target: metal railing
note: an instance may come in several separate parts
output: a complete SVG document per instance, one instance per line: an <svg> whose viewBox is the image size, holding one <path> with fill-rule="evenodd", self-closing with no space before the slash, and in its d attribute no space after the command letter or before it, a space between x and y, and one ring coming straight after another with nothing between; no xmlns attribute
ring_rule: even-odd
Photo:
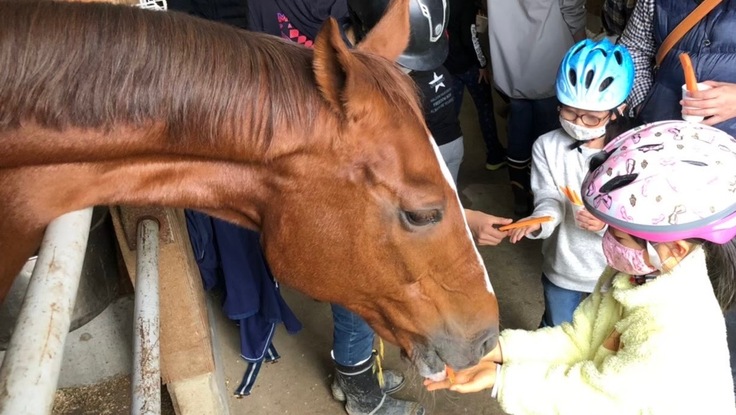
<svg viewBox="0 0 736 415"><path fill-rule="evenodd" d="M61 367L64 345L70 326L79 284L92 216L92 207L63 215L52 222L47 228L17 321L0 369L0 415L42 415L51 413ZM135 322L133 359L131 415L155 415L161 412L159 328L159 277L158 273L159 225L154 219L142 219L138 228L137 268L135 286Z"/></svg>

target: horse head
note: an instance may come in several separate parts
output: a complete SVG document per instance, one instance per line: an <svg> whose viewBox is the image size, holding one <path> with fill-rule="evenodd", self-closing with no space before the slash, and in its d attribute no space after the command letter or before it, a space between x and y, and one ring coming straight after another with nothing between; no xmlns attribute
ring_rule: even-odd
<svg viewBox="0 0 736 415"><path fill-rule="evenodd" d="M330 120L311 132L302 132L312 140L323 140L320 149L291 161L288 169L301 172L299 184L279 193L278 208L264 213L262 227L264 249L275 274L282 282L319 299L341 304L364 317L380 336L400 346L410 356L424 376L443 371L445 364L458 368L469 366L496 345L498 330L498 307L482 260L475 247L455 187L424 122L412 81L393 62L407 45L409 29L408 1L395 1L383 19L354 50L347 48L334 21L327 22L315 42L313 72L325 105L320 117Z"/></svg>

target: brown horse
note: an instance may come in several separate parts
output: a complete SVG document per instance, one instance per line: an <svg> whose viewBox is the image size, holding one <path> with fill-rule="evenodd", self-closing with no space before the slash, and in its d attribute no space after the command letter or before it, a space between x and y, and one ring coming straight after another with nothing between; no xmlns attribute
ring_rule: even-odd
<svg viewBox="0 0 736 415"><path fill-rule="evenodd" d="M283 283L320 300L339 303L364 317L382 337L403 347L425 376L442 372L445 363L458 368L472 364L496 343L498 328L497 303L481 259L473 243L456 192L448 180L424 122L411 81L392 63L408 44L408 0L396 0L376 29L354 50L345 45L334 20L325 24L312 50L270 36L246 32L179 14L146 11L123 6L42 2L0 2L0 296L4 296L22 263L37 249L46 225L61 214L89 206L107 204L150 205L192 208L261 232L264 250L275 275Z"/></svg>

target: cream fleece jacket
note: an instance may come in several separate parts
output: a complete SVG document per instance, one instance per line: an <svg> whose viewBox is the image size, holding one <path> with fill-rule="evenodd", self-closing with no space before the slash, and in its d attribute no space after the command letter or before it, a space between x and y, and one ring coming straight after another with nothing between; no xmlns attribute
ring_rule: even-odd
<svg viewBox="0 0 736 415"><path fill-rule="evenodd" d="M607 269L593 294L584 300L575 312L572 323L534 331L504 330L500 339L505 363L499 375L498 398L504 410L511 414L618 415L637 414L660 415L715 415L736 414L724 319L716 300L707 274L704 251L697 247L670 272L642 285L634 285L629 280L629 276ZM613 331L620 333L620 344L609 351Z"/></svg>

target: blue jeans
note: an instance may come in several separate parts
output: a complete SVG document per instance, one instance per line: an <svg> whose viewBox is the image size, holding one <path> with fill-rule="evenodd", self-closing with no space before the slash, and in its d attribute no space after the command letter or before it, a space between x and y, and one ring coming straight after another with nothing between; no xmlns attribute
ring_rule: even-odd
<svg viewBox="0 0 736 415"><path fill-rule="evenodd" d="M444 161L450 172L454 182L457 184L457 182L460 166L462 162L464 154L464 141L462 136L444 145L439 146L439 150L442 156Z"/></svg>
<svg viewBox="0 0 736 415"><path fill-rule="evenodd" d="M509 174L512 184L530 192L530 171L532 147L538 137L560 127L557 109L558 102L555 96L547 99L533 100L511 98L510 102L508 122L508 144L506 152L509 169Z"/></svg>
<svg viewBox="0 0 736 415"><path fill-rule="evenodd" d="M336 304L332 304L333 322L334 327L333 336L333 357L337 364L344 366L354 366L368 359L372 354L374 338L374 332L366 322L358 315Z"/></svg>
<svg viewBox="0 0 736 415"><path fill-rule="evenodd" d="M539 327L549 327L556 326L564 322L571 322L574 311L588 293L565 289L554 284L547 278L545 274L542 274L542 282L545 306L545 310Z"/></svg>
<svg viewBox="0 0 736 415"><path fill-rule="evenodd" d="M453 95L456 112L459 116L462 105L464 92L466 87L475 105L482 135L486 148L486 161L492 164L497 164L505 161L505 150L501 144L498 137L496 120L495 120L491 88L489 84L484 82L479 82L479 68L477 65L472 67L465 72L457 74L453 74Z"/></svg>

